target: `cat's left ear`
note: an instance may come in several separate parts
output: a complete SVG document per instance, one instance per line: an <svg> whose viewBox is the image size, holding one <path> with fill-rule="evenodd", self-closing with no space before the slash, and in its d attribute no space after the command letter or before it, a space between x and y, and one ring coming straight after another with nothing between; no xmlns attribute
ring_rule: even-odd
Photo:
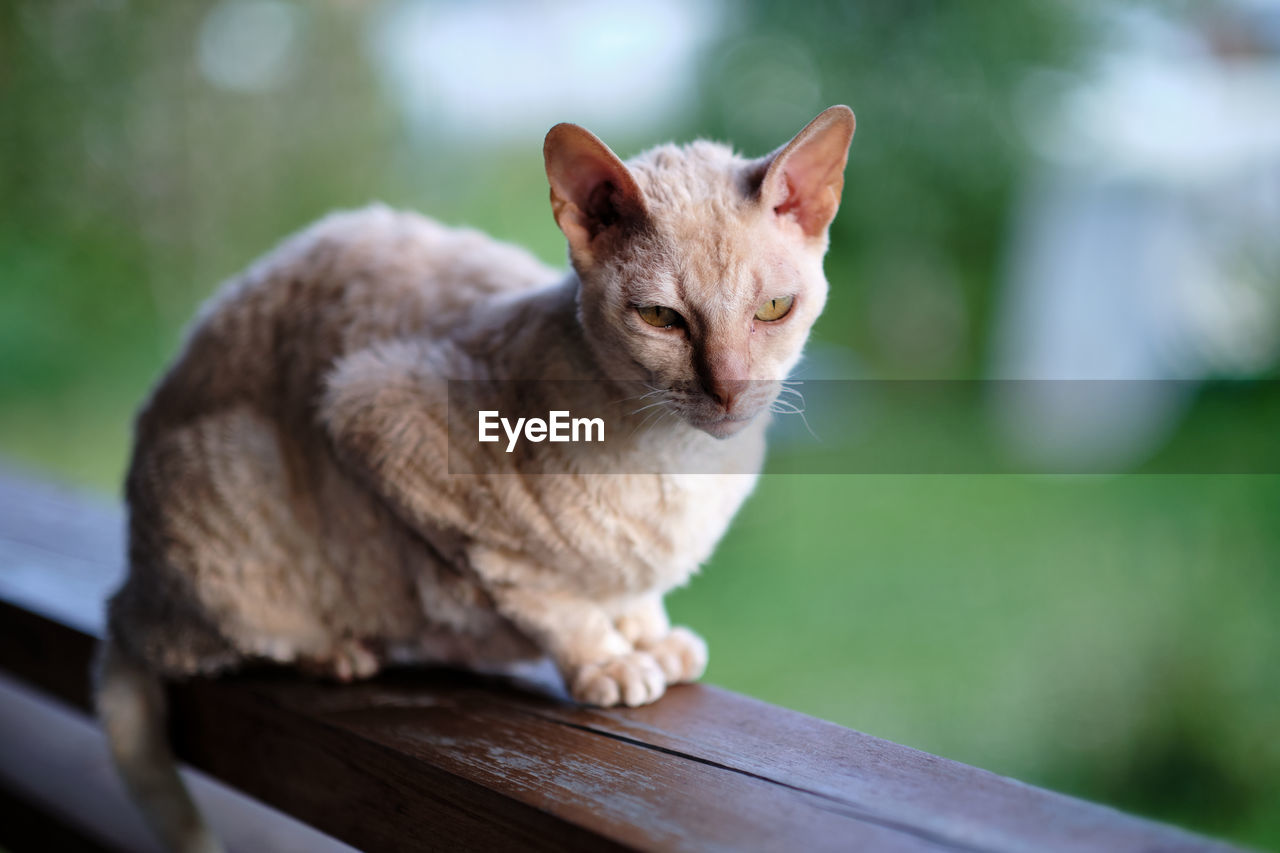
<svg viewBox="0 0 1280 853"><path fill-rule="evenodd" d="M792 217L806 236L811 238L823 236L835 215L840 201L849 149L856 126L854 113L848 106L838 105L824 110L787 144L756 163L754 174L759 180L758 191L760 202L779 217Z"/></svg>
<svg viewBox="0 0 1280 853"><path fill-rule="evenodd" d="M592 247L598 237L615 229L624 229L638 224L647 216L642 191L625 165L598 137L578 125L563 123L555 126L548 132L544 145L544 155L553 211L557 223L568 240L573 257L577 262L592 263L596 254Z"/></svg>

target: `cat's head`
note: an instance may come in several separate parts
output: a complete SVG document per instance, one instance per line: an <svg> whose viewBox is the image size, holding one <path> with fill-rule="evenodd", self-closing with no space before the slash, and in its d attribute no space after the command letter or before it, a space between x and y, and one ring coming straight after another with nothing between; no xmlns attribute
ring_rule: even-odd
<svg viewBox="0 0 1280 853"><path fill-rule="evenodd" d="M734 434L775 401L782 381L797 362L811 326L825 303L827 284L821 265L828 243L828 227L837 210L855 119L848 107L834 106L821 113L788 143L765 157L747 161L720 144L699 141L685 146L662 145L623 163L596 137L578 125L559 124L547 134L544 150L555 219L568 240L571 261L580 279L579 311L585 337L606 376L644 383L688 423L720 438Z"/></svg>

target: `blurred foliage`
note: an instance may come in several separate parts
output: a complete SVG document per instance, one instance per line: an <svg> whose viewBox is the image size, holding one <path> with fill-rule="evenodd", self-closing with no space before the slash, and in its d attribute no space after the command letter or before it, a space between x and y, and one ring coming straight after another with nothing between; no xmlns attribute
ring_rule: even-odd
<svg viewBox="0 0 1280 853"><path fill-rule="evenodd" d="M823 0L798 6L754 0L723 48L708 55L700 132L729 140L750 154L772 150L827 104L849 103L858 119L841 210L833 229L827 272L837 294L817 330L818 337L854 346L877 376L969 376L977 374L1013 192L1031 154L1014 123L1014 91L1030 68L1071 63L1086 26L1080 7L1059 3L964 4L923 0L889 3L860 3ZM902 300L916 296L915 319L897 341L878 334L871 324L889 321ZM955 305L951 312L930 310L929 293ZM940 336L949 339L945 350L936 352Z"/></svg>
<svg viewBox="0 0 1280 853"><path fill-rule="evenodd" d="M1275 673L1280 627L1274 616L1280 581L1276 568L1280 535L1273 518L1280 499L1279 478L1186 476L1068 477L778 475L766 478L701 578L672 598L672 616L703 630L712 650L709 679L861 730L1022 779L1271 849L1280 841L1276 723L1280 689Z"/></svg>
<svg viewBox="0 0 1280 853"><path fill-rule="evenodd" d="M716 683L986 768L1257 845L1280 847L1280 681L1278 477L1144 477L1105 478L777 476L765 478L706 573L672 600L673 614L708 634ZM275 241L330 209L383 199L527 245L553 263L563 259L563 243L549 216L538 138L460 145L407 125L369 60L368 25L383 5L362 1L305 4L297 65L277 89L236 93L209 84L193 60L199 29L214 3L18 1L0 5L0 451L98 488L116 490L125 463L130 414L175 348L198 301ZM787 5L753 0L725 6L721 34L702 54L691 109L610 144L625 155L659 140L700 135L729 140L750 156L774 149L830 102L852 105L860 120L828 264L833 294L816 336L852 349L871 376L967 377L980 374L1013 197L1032 162L1012 118L1015 89L1031 68L1072 66L1096 36L1078 3L819 2ZM1188 420L1184 445L1236 421L1211 417Z"/></svg>

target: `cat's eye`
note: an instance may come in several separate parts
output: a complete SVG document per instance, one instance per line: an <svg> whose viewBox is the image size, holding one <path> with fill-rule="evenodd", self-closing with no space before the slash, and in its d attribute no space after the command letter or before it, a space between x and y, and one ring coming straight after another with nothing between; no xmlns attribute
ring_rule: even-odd
<svg viewBox="0 0 1280 853"><path fill-rule="evenodd" d="M639 306L636 310L642 319L651 326L662 328L669 328L681 325L683 319L679 313L669 307L661 306Z"/></svg>
<svg viewBox="0 0 1280 853"><path fill-rule="evenodd" d="M761 304L755 314L755 318L762 321L770 322L779 320L786 316L791 310L794 300L792 295L768 300Z"/></svg>

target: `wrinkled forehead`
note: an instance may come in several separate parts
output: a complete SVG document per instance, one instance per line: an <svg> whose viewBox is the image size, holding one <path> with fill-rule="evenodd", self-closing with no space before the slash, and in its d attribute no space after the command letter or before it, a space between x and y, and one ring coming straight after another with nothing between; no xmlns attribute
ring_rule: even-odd
<svg viewBox="0 0 1280 853"><path fill-rule="evenodd" d="M679 223L671 229L674 245L672 253L677 274L687 293L706 299L714 297L725 302L753 301L764 284L768 254L767 247L762 246L751 221L731 214L727 215L709 215L700 223Z"/></svg>
<svg viewBox="0 0 1280 853"><path fill-rule="evenodd" d="M703 214L686 219L656 218L645 242L649 244L634 254L635 268L625 276L633 291L633 296L658 304L714 307L722 304L725 308L754 300L771 276L770 252L752 232L751 223L735 218Z"/></svg>
<svg viewBox="0 0 1280 853"><path fill-rule="evenodd" d="M713 314L719 308L732 313L757 306L763 300L795 294L804 287L802 270L797 266L795 253L787 250L776 231L755 215L740 216L731 214L723 217L709 216L700 222L672 223L667 232L668 249L664 254L669 260L665 273L686 302L693 302Z"/></svg>
<svg viewBox="0 0 1280 853"><path fill-rule="evenodd" d="M647 274L632 280L654 300L676 298L710 307L720 304L727 308L755 301L772 279L778 279L786 254L775 250L771 233L763 226L757 202L750 194L745 177L751 165L722 144L697 142L684 146L660 146L634 158L627 164L644 196L650 222L650 246L638 254L648 260Z"/></svg>

